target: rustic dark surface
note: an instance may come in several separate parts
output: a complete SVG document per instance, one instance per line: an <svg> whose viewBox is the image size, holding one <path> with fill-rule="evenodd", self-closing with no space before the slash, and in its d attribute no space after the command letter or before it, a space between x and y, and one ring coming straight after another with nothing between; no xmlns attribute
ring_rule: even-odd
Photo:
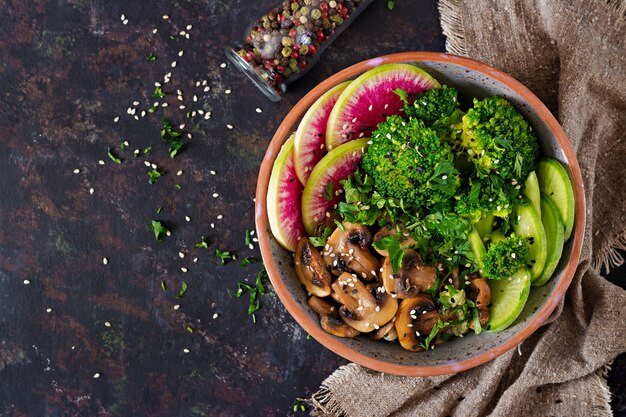
<svg viewBox="0 0 626 417"><path fill-rule="evenodd" d="M238 280L254 280L260 264L241 268L236 261L223 266L213 254L215 248L234 250L240 258L260 255L244 246L244 230L253 228L253 201L257 172L267 144L284 115L313 86L336 71L367 58L387 53L415 50L445 50L434 1L400 0L391 13L386 8L386 1L378 0L332 45L309 75L291 87L281 103L270 103L246 79L229 65L222 69L223 48L240 35L250 19L273 4L275 0L121 2L0 0L0 287L0 416L288 416L295 398L309 396L332 370L346 362L310 339L288 315L271 290L263 298L256 325L247 314L247 298L234 298ZM175 92L164 99L170 106L137 121L125 113L128 107L138 107L137 114L151 106L153 83L171 70L173 80L163 88L169 93L181 88L187 108L181 111ZM170 159L159 137L160 119L164 114L193 134L178 157ZM618 358L610 377L616 415L626 415L625 381L626 358ZM153 219L164 221L173 234L159 243L145 226ZM154 185L148 185L146 160L157 164L166 174ZM212 119L185 120L185 111L201 109L212 112ZM131 150L153 146L152 155L133 158ZM110 146L124 161L118 166L106 156ZM191 23L190 38L169 39ZM175 297L184 280L190 286L182 300ZM208 237L209 249L193 248L203 235ZM195 87L196 80L207 80L210 91ZM624 270L611 275L624 286ZM120 151L119 142L130 141L130 148ZM158 58L152 63L145 58L152 51ZM125 26L120 18L123 13L129 21Z"/></svg>

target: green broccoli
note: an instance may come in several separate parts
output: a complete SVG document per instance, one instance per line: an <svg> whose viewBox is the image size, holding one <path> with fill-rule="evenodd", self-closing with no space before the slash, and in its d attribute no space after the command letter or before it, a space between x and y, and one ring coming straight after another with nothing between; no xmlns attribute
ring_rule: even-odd
<svg viewBox="0 0 626 417"><path fill-rule="evenodd" d="M483 261L483 275L490 279L500 280L509 278L523 266L524 268L528 251L527 238L517 237L514 234L505 239L491 244L488 249Z"/></svg>
<svg viewBox="0 0 626 417"><path fill-rule="evenodd" d="M444 85L440 88L434 88L423 93L417 96L412 103L408 103L405 99L405 110L407 117L419 119L428 127L432 126L437 120L449 117L459 109L459 104L457 98L457 90Z"/></svg>
<svg viewBox="0 0 626 417"><path fill-rule="evenodd" d="M510 184L504 182L502 178L493 174L482 178L478 178L470 179L468 184L461 189L464 190L457 195L457 201L455 207L455 211L461 216L469 220L471 224L475 224L488 215L493 215L500 218L507 218L512 211L515 199L520 191Z"/></svg>
<svg viewBox="0 0 626 417"><path fill-rule="evenodd" d="M362 169L373 178L376 190L384 197L402 200L403 204L410 205L416 208L446 208L450 206L451 198L460 186L459 174L453 164L454 156L449 146L441 141L436 132L424 126L421 121L414 119L405 120L399 116L389 116L385 122L380 123L372 134L370 145L363 156Z"/></svg>
<svg viewBox="0 0 626 417"><path fill-rule="evenodd" d="M538 151L538 142L530 126L521 114L506 99L495 96L480 101L474 98L474 106L462 117L460 140L461 145L476 167L479 174L484 175L491 173L497 174L506 180L515 180L521 183L535 167L535 161ZM458 131L454 131L451 137L458 140Z"/></svg>

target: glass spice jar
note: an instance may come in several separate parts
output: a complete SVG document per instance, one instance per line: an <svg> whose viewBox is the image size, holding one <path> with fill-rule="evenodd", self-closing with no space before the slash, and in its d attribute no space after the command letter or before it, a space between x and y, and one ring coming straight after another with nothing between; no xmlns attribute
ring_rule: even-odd
<svg viewBox="0 0 626 417"><path fill-rule="evenodd" d="M282 0L280 4L253 22L245 33L243 40L226 49L227 57L255 83L271 101L279 101L288 84L298 79L311 69L325 49L373 0Z"/></svg>

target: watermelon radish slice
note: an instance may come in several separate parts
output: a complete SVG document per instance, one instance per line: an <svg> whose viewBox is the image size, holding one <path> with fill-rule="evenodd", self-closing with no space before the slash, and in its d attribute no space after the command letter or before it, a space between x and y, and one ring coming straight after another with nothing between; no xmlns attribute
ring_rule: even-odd
<svg viewBox="0 0 626 417"><path fill-rule="evenodd" d="M267 199L267 209L269 222L272 233L278 242L287 249L293 252L300 237L306 236L302 220L301 209L301 200L303 187L297 178L294 165L293 150L294 136L292 135L283 145L274 163L269 181Z"/></svg>
<svg viewBox="0 0 626 417"><path fill-rule="evenodd" d="M327 212L333 209L341 198L341 194L336 192L341 188L340 181L346 179L356 171L361 160L369 138L360 139L339 146L324 156L314 168L304 189L302 196L302 217L306 231L310 236L314 235L316 226L325 220ZM330 185L332 182L332 190Z"/></svg>
<svg viewBox="0 0 626 417"><path fill-rule="evenodd" d="M325 143L326 126L330 113L340 94L352 81L347 81L336 86L331 89L318 98L314 104L309 108L299 125L295 135L294 148L294 158L296 173L301 183L305 185L314 167L322 158L326 154Z"/></svg>
<svg viewBox="0 0 626 417"><path fill-rule="evenodd" d="M399 114L405 103L392 91L399 88L406 91L409 95L409 99L413 99L417 94L430 89L440 87L439 83L427 73L419 68L408 64L385 64L366 72L357 78L342 92L330 114L326 130L326 147L329 151L341 144L351 140L370 136L377 124L385 120L387 116Z"/></svg>

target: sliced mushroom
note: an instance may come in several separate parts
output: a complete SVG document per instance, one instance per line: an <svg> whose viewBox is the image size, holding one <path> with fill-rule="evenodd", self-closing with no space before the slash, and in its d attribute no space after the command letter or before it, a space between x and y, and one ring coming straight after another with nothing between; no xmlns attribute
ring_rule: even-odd
<svg viewBox="0 0 626 417"><path fill-rule="evenodd" d="M401 301L396 316L395 326L401 346L405 349L411 351L420 351L424 349L420 345L424 343L432 330L437 324L440 319L435 304L430 296L424 294L420 294L413 298L405 299Z"/></svg>
<svg viewBox="0 0 626 417"><path fill-rule="evenodd" d="M320 316L320 324L323 330L338 337L351 338L358 336L360 332L347 324L345 322L338 318L330 316Z"/></svg>
<svg viewBox="0 0 626 417"><path fill-rule="evenodd" d="M331 277L326 267L322 257L318 251L310 242L308 238L302 238L297 243L295 257L295 267L297 275L300 281L305 287L308 292L319 297L324 297L330 295L331 291Z"/></svg>
<svg viewBox="0 0 626 417"><path fill-rule="evenodd" d="M438 289L440 292L445 290L447 284L448 285L452 285L458 290L460 287L459 274L459 270L458 266L454 269L453 269L448 277L440 282L439 285Z"/></svg>
<svg viewBox="0 0 626 417"><path fill-rule="evenodd" d="M397 339L397 333L395 327L395 317L389 322L381 327L375 332L371 335L371 339L375 341L382 339L389 341L393 341Z"/></svg>
<svg viewBox="0 0 626 417"><path fill-rule="evenodd" d="M338 294L342 305L339 310L341 318L348 324L361 332L369 332L373 330L377 330L386 323L393 319L398 307L398 303L387 294L382 286L372 284L366 287L356 276L348 273L343 273L332 285L333 290Z"/></svg>
<svg viewBox="0 0 626 417"><path fill-rule="evenodd" d="M402 261L401 267L397 274L393 274L390 258L384 258L381 275L385 289L392 297L402 299L415 297L422 291L428 290L435 284L437 276L437 271L435 267L430 265L424 265L419 254L415 251L411 249L405 251Z"/></svg>
<svg viewBox="0 0 626 417"><path fill-rule="evenodd" d="M320 298L316 296L311 296L307 303L318 315L323 316L332 316L339 317L338 312L338 308L329 302L324 299Z"/></svg>
<svg viewBox="0 0 626 417"><path fill-rule="evenodd" d="M335 230L328 239L323 253L326 264L330 267L333 274L339 276L346 271L351 271L357 274L361 278L368 280L374 279L379 266L379 260L369 251L368 246L372 240L371 233L368 228L362 225L353 224L345 222L342 227Z"/></svg>
<svg viewBox="0 0 626 417"><path fill-rule="evenodd" d="M390 235L394 236L398 236L398 228L401 232L400 241L400 245L402 249L406 249L415 245L417 243L410 234L407 229L401 226L396 225L389 223L381 228L374 236L373 241L375 242L380 240ZM379 249L375 249L379 254L385 257L389 256L387 250Z"/></svg>
<svg viewBox="0 0 626 417"><path fill-rule="evenodd" d="M486 325L490 317L490 310L489 306L491 301L491 293L490 288L486 279L480 277L470 278L470 287L469 296L474 302L479 311L479 321L482 326ZM470 328L474 329L474 324L470 321Z"/></svg>

